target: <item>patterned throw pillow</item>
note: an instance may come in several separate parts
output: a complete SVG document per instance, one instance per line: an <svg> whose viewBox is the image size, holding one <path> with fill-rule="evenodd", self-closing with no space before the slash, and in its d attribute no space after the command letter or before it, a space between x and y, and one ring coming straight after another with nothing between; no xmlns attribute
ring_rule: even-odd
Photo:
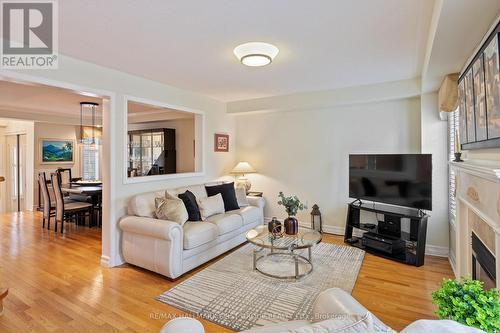
<svg viewBox="0 0 500 333"><path fill-rule="evenodd" d="M183 201L177 198L165 198L155 198L155 208L156 206L155 214L157 219L166 220L178 223L179 225L183 226L188 219L188 213L184 204Z"/></svg>

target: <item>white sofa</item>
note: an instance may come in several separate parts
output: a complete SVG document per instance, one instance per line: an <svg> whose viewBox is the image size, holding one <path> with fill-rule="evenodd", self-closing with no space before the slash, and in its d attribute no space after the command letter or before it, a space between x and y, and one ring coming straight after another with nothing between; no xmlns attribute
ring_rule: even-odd
<svg viewBox="0 0 500 333"><path fill-rule="evenodd" d="M250 205L239 209L209 217L207 221L187 222L182 227L177 223L165 220L155 219L155 198L164 196L166 192L151 192L134 196L128 204L128 215L121 219L119 225L122 232L121 248L123 256L126 262L158 273L173 279L241 244L246 241L245 233L256 226L264 223L263 209L265 204L264 198L258 197L246 197ZM198 199L207 197L206 186L203 184L173 189L167 191L175 195L190 190Z"/></svg>
<svg viewBox="0 0 500 333"><path fill-rule="evenodd" d="M395 332L376 317L346 292L338 288L324 290L317 298L313 306L313 323L303 320L291 321L254 328L240 333L359 333L368 333ZM405 328L401 333L485 333L480 330L462 325L450 320L417 320ZM167 322L162 328L160 333L205 333L203 325L194 318L180 317Z"/></svg>

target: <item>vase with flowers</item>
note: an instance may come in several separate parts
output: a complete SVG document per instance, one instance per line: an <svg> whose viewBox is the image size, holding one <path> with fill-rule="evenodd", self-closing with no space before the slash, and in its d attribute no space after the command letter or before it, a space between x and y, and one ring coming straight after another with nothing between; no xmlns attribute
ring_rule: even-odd
<svg viewBox="0 0 500 333"><path fill-rule="evenodd" d="M288 216L284 221L284 225L285 233L289 235L294 235L298 233L298 221L296 217L297 211L307 209L306 205L301 202L297 196L286 196L280 191L278 195L279 199L278 204L284 206Z"/></svg>

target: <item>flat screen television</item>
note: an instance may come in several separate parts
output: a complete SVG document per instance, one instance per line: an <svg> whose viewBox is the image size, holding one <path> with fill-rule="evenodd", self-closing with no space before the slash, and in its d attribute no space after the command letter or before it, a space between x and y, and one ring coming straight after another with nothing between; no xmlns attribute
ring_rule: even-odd
<svg viewBox="0 0 500 333"><path fill-rule="evenodd" d="M387 154L369 155L351 154L349 157L349 195L351 198L371 201L426 210L432 210L432 154Z"/></svg>

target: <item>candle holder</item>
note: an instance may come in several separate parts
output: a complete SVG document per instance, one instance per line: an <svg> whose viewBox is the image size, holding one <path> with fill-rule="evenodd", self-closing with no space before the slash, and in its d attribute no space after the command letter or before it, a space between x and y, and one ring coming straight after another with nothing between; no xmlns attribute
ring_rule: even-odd
<svg viewBox="0 0 500 333"><path fill-rule="evenodd" d="M455 158L454 161L455 162L463 162L465 161L461 159L462 152L461 154L461 152L458 152L454 153Z"/></svg>

